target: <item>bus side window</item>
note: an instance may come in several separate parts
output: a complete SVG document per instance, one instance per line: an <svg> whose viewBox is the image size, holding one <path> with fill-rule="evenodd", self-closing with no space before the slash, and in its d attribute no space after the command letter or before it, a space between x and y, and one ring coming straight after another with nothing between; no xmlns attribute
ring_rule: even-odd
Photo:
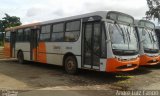
<svg viewBox="0 0 160 96"><path fill-rule="evenodd" d="M78 40L80 33L80 21L78 20L74 21L68 22L66 24L65 37L65 41L69 42L73 42Z"/></svg>
<svg viewBox="0 0 160 96"><path fill-rule="evenodd" d="M29 42L30 40L30 32L31 30L32 29L28 28L24 30L24 41Z"/></svg>
<svg viewBox="0 0 160 96"><path fill-rule="evenodd" d="M53 24L52 36L51 41L58 42L60 42L64 41L64 23L60 23L56 24Z"/></svg>
<svg viewBox="0 0 160 96"><path fill-rule="evenodd" d="M24 35L23 34L23 29L19 29L17 32L17 38L16 38L18 42L19 42L23 41L24 37L23 39Z"/></svg>
<svg viewBox="0 0 160 96"><path fill-rule="evenodd" d="M101 24L99 23L94 23L94 32L93 39L94 37L93 41L94 45L93 43L93 48L95 55L100 56L100 50L101 52L100 48L101 36Z"/></svg>
<svg viewBox="0 0 160 96"><path fill-rule="evenodd" d="M41 27L40 40L43 41L49 41L50 39L51 25L46 25Z"/></svg>
<svg viewBox="0 0 160 96"><path fill-rule="evenodd" d="M10 42L10 38L11 32L9 30L7 33L6 31L5 38L5 42Z"/></svg>

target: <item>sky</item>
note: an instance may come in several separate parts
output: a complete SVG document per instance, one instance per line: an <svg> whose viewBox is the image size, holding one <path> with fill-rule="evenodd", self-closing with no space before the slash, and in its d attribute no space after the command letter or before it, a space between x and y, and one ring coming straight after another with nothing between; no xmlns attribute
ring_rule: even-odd
<svg viewBox="0 0 160 96"><path fill-rule="evenodd" d="M21 22L24 24L38 22L55 19L71 16L87 13L97 11L118 11L126 13L133 16L137 19L143 19L141 18L145 17L145 13L148 9L147 3L146 0L0 0L0 18L4 17L4 13L6 13L12 16L17 16L21 18Z"/></svg>

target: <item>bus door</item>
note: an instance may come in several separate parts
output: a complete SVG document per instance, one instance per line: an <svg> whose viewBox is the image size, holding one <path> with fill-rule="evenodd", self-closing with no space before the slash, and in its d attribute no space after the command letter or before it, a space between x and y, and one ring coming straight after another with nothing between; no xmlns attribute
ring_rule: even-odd
<svg viewBox="0 0 160 96"><path fill-rule="evenodd" d="M10 51L11 55L10 53L11 57L16 57L15 54L15 48L16 36L16 32L11 32L11 38L10 36L11 41L10 39L10 44L11 48Z"/></svg>
<svg viewBox="0 0 160 96"><path fill-rule="evenodd" d="M37 61L37 53L38 39L38 30L36 29L31 29L31 32L30 36L31 34L30 39L31 37L30 42L30 51L31 49L30 54L30 60L33 61Z"/></svg>
<svg viewBox="0 0 160 96"><path fill-rule="evenodd" d="M101 42L101 24L100 22L96 22L92 21L94 22L84 22L83 25L83 37L82 41L83 39L82 43L83 41L82 45L83 43L82 51L83 49L82 55L83 59L82 62L83 60L82 66L83 68L87 68L99 70L100 62L100 51L101 47L100 49L101 44L100 46Z"/></svg>
<svg viewBox="0 0 160 96"><path fill-rule="evenodd" d="M9 31L5 33L5 37L4 50L4 54L6 58L10 58L12 56L11 53L12 52L11 47L11 32Z"/></svg>

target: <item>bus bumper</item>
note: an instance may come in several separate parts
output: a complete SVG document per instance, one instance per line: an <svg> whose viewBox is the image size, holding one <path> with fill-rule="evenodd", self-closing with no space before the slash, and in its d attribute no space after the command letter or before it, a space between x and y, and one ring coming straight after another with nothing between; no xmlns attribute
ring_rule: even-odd
<svg viewBox="0 0 160 96"><path fill-rule="evenodd" d="M159 58L160 60L160 57L158 56L148 57L150 56L145 55L141 55L140 58L140 66L149 65L155 65L159 63L160 62Z"/></svg>
<svg viewBox="0 0 160 96"><path fill-rule="evenodd" d="M107 62L106 71L109 72L115 72L126 71L130 71L135 69L139 67L139 58L137 58L133 60L124 60L124 61L116 59L117 58L109 58L108 60L107 58Z"/></svg>

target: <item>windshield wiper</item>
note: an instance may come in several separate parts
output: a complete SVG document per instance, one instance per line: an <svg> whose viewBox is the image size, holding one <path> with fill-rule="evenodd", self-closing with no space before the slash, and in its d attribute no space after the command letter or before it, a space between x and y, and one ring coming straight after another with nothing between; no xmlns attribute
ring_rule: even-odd
<svg viewBox="0 0 160 96"><path fill-rule="evenodd" d="M148 35L149 34L150 39L153 44L153 49L155 49L156 44L155 43L157 42L154 37L153 33L148 30L147 31Z"/></svg>
<svg viewBox="0 0 160 96"><path fill-rule="evenodd" d="M131 34L128 30L128 28L126 29L129 36L128 35L129 38L130 43L131 41L131 39L130 34Z"/></svg>
<svg viewBox="0 0 160 96"><path fill-rule="evenodd" d="M153 43L153 39L152 36L148 30L146 30L147 33L150 39L151 43Z"/></svg>
<svg viewBox="0 0 160 96"><path fill-rule="evenodd" d="M125 35L124 35L123 39L124 37L124 42L125 40L128 44L128 50L130 48L129 39L128 41L129 37L129 36L128 35L130 34L126 33L119 24L117 24L120 28L123 34L125 34L125 33L128 34L127 36L126 37L128 39L125 39Z"/></svg>
<svg viewBox="0 0 160 96"><path fill-rule="evenodd" d="M155 40L156 37L153 37L156 35L153 35L152 31L151 33L153 41L153 42L157 42L156 38Z"/></svg>
<svg viewBox="0 0 160 96"><path fill-rule="evenodd" d="M150 35L152 39L153 45L153 50L155 45L155 43L154 45L155 41L156 40L154 40L152 32L150 32Z"/></svg>

